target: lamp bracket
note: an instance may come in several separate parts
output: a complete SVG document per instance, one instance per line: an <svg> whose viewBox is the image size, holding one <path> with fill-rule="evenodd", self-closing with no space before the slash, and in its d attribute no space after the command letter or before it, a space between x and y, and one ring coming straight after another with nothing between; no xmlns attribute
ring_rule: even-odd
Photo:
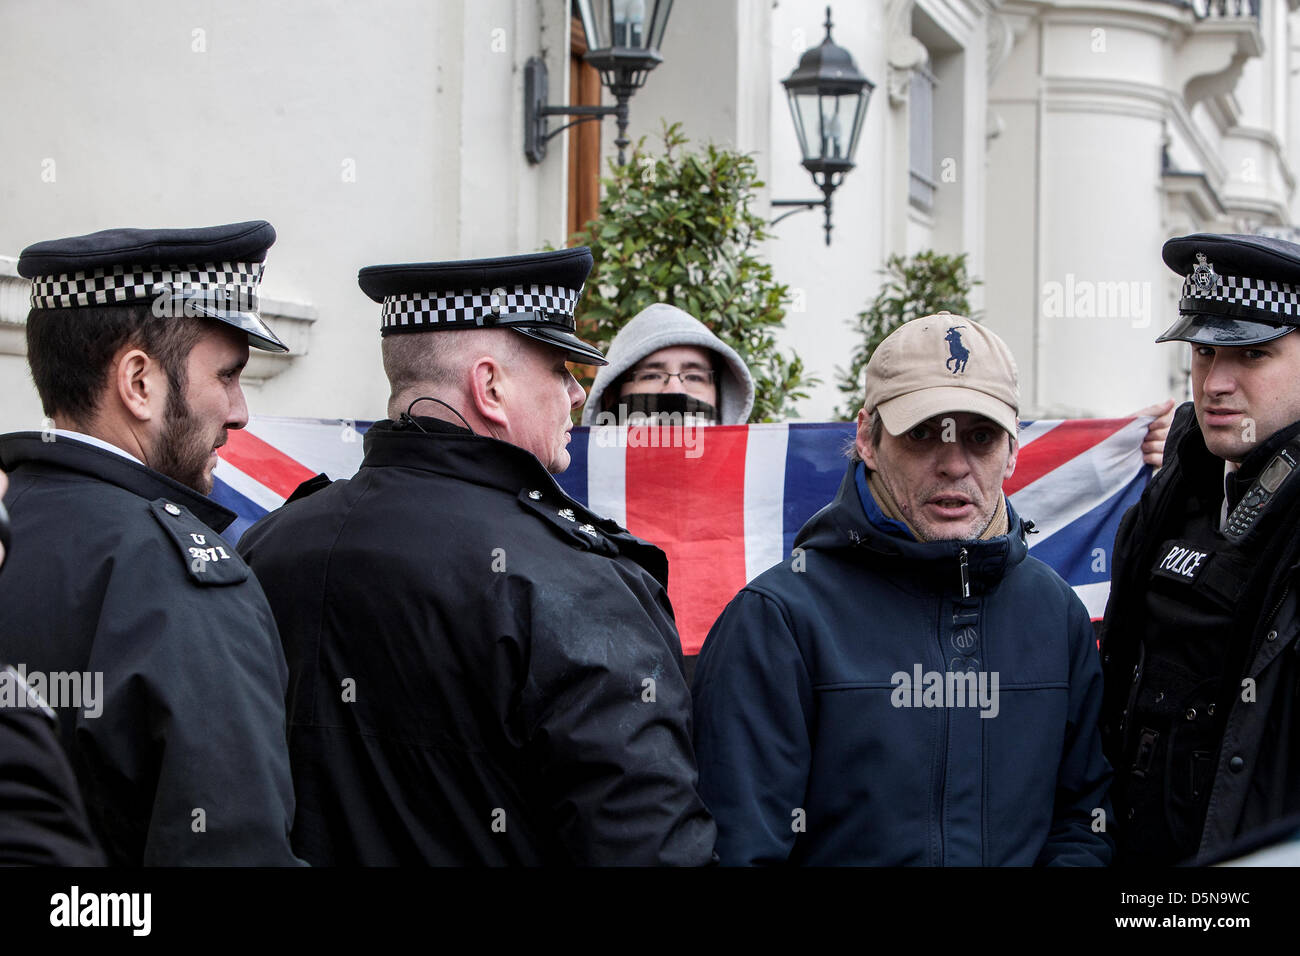
<svg viewBox="0 0 1300 956"><path fill-rule="evenodd" d="M538 164L544 160L547 152L546 143L553 137L575 125L609 116L615 116L619 119L620 135L618 139L620 164L623 160L623 149L627 145L625 133L627 122L627 96L619 95L619 104L611 106L556 106L548 104L548 69L541 57L530 57L526 62L524 70L524 150L529 163ZM549 130L547 120L549 116L577 117L554 130Z"/></svg>

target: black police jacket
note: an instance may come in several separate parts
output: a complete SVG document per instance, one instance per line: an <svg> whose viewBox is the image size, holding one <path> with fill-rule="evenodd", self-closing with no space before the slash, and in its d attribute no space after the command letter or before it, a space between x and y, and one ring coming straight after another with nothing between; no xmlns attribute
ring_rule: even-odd
<svg viewBox="0 0 1300 956"><path fill-rule="evenodd" d="M92 826L112 865L295 865L288 838L294 811L282 704L288 674L270 610L255 578L238 555L218 534L235 516L203 495L117 454L68 438L45 442L39 432L0 436L0 466L11 474L6 502L13 522L12 546L0 579L0 658L12 663L58 714L60 740L74 769Z"/></svg>
<svg viewBox="0 0 1300 956"><path fill-rule="evenodd" d="M697 794L689 693L683 676L680 646L665 590L667 567L663 553L568 498L534 456L516 446L422 417L417 426L378 422L365 434L365 458L357 475L288 503L245 532L239 547L264 584L279 625L290 669L290 746L298 805L293 846L313 864L701 864L711 862L716 828Z"/></svg>
<svg viewBox="0 0 1300 956"><path fill-rule="evenodd" d="M1230 687L1229 709L1213 765L1207 809L1195 862L1215 860L1235 839L1300 808L1300 709L1294 705L1300 686L1300 577L1300 509L1293 498L1290 506L1265 512L1261 518L1267 556L1235 612L1229 660L1242 662L1238 673L1224 675L1224 687ZM1142 678L1142 636L1145 625L1144 589L1162 542L1179 536L1190 491L1223 486L1224 463L1207 450L1190 402L1179 408L1170 431L1164 466L1120 523L1113 554L1111 591L1100 636L1105 682L1102 728L1104 750L1118 777L1130 771L1138 757L1136 735L1124 721ZM1125 806L1115 791L1120 861L1144 862L1126 855Z"/></svg>

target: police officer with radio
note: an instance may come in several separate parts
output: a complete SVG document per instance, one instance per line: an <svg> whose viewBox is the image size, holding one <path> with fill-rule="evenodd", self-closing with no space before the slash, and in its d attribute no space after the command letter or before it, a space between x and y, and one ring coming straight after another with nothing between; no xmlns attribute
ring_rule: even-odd
<svg viewBox="0 0 1300 956"><path fill-rule="evenodd" d="M1120 862L1158 865L1212 860L1239 836L1300 809L1300 711L1294 704L1300 681L1300 533L1300 291L1300 245L1258 236L1198 234L1169 240L1163 248L1164 263L1184 278L1178 320L1156 340L1190 342L1193 401L1178 409L1166 446L1165 465L1120 524L1115 546L1111 592L1101 636L1106 692L1102 721L1105 752L1115 768L1114 799Z"/></svg>

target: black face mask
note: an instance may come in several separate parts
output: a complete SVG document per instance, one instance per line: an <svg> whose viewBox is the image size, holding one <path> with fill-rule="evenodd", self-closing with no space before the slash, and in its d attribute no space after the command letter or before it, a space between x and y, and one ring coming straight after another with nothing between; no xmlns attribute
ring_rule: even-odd
<svg viewBox="0 0 1300 956"><path fill-rule="evenodd" d="M715 425L719 422L717 410L713 405L682 393L637 393L621 396L617 401L615 410L619 418L618 424Z"/></svg>

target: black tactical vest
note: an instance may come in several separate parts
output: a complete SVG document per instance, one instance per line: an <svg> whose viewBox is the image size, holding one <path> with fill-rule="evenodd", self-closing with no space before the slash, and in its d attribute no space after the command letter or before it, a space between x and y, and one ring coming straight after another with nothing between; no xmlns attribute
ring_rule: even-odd
<svg viewBox="0 0 1300 956"><path fill-rule="evenodd" d="M1279 534L1263 533L1239 545L1218 532L1221 499L1204 488L1190 491L1181 509L1175 508L1163 530L1170 535L1156 548L1145 572L1140 652L1124 724L1124 765L1116 767L1117 803L1128 806L1126 825L1130 856L1155 864L1173 864L1192 857L1198 851L1226 719L1241 689L1240 678L1253 654L1257 619L1270 581L1276 570L1271 559L1281 542ZM1278 519L1292 511L1300 497L1299 474L1280 489L1278 498L1264 515L1262 530L1288 526Z"/></svg>

